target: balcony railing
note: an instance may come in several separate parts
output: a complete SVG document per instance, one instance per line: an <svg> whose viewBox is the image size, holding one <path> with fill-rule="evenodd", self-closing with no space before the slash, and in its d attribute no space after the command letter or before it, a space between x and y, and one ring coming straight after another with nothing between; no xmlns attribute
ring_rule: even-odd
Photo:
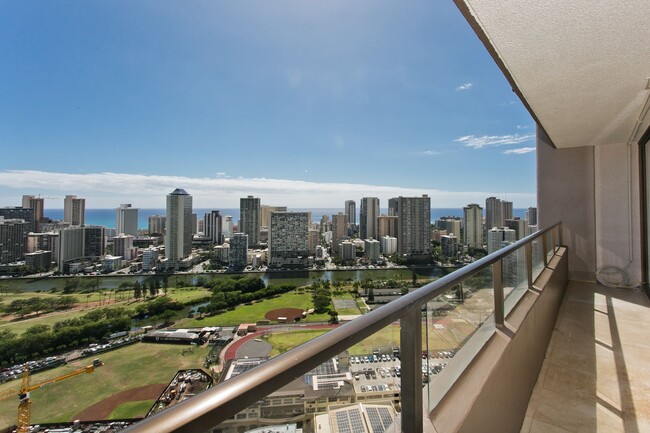
<svg viewBox="0 0 650 433"><path fill-rule="evenodd" d="M559 222L502 248L497 251L362 316L344 324L296 348L282 354L252 369L132 426L125 431L130 433L151 432L207 432L297 378L301 377L316 367L397 321L400 325L401 393L401 432L416 433L423 431L423 394L430 396L427 407L431 410L462 372L464 368L496 329L504 326L504 318L528 289L533 289L533 283L561 243ZM472 311L472 319L477 325L463 348L465 362L459 360L451 371L445 371L445 377L435 383L435 388L423 393L423 359L428 350L423 343L423 317L427 325L427 313L436 307L432 300L450 298L449 292L461 293L456 298L463 298L463 283L469 284L471 277L482 278L483 284L491 278L490 295L479 298L484 305L486 300L493 301L489 308Z"/></svg>

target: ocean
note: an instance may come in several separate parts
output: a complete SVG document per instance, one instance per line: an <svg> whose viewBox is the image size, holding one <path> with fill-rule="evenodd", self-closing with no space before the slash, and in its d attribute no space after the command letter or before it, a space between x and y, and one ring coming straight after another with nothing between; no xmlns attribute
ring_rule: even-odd
<svg viewBox="0 0 650 433"><path fill-rule="evenodd" d="M115 209L86 209L85 221L87 225L98 225L110 228L115 228L116 224ZM311 209L299 208L293 208L289 211L312 211L312 221L320 221L323 215L331 216L343 211L343 209L337 208L315 208ZM431 208L431 222L446 216L463 217L463 208ZM144 209L140 208L138 214L138 228L143 229L148 229L148 217L154 215L165 215L166 209ZM63 220L63 209L45 209L45 216L54 220ZM240 210L238 209L219 209L222 215L227 215L232 216L234 224L238 222L240 215ZM207 209L197 208L192 211L198 215L199 219L202 219L203 215L214 209ZM513 213L515 217L525 218L526 209L513 209ZM387 214L387 208L380 209L381 214Z"/></svg>

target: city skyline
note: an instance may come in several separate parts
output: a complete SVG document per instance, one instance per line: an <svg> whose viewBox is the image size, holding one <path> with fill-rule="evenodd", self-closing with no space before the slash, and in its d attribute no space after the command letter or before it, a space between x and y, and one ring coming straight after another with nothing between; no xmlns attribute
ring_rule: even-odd
<svg viewBox="0 0 650 433"><path fill-rule="evenodd" d="M282 201L292 207L333 207L351 197L377 196L382 202L391 197L429 195L435 207L460 207L493 195L528 206L535 205L534 123L462 15L451 2L420 2L405 5L332 2L323 5L276 1L272 4L200 3L195 8L151 2L94 2L70 8L65 1L54 4L11 4L0 18L0 46L5 60L0 68L0 142L10 150L0 162L0 201L25 194L56 196L75 194L88 198L88 208L108 208L130 202L140 208L164 208L163 196L172 188L181 187L192 191L197 207L234 207L243 193Z"/></svg>

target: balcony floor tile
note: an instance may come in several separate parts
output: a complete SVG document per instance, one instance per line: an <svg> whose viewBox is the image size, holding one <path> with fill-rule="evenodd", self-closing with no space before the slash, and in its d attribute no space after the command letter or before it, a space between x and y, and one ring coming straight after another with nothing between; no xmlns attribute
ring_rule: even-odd
<svg viewBox="0 0 650 433"><path fill-rule="evenodd" d="M521 433L544 432L622 432L639 433L647 431L650 424L650 302L644 293L627 289L614 289L591 283L571 282L566 293L540 375L530 400L525 420L521 428Z"/></svg>

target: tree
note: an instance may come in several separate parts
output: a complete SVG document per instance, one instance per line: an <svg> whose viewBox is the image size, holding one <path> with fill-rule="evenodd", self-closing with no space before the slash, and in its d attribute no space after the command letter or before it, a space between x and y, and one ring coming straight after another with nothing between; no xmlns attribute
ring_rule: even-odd
<svg viewBox="0 0 650 433"><path fill-rule="evenodd" d="M170 310L166 310L161 314L157 317L162 320L164 325L165 325L173 323L173 320L175 316L174 312Z"/></svg>
<svg viewBox="0 0 650 433"><path fill-rule="evenodd" d="M138 301L142 296L142 289L140 284L137 280L133 286L134 294L134 299L135 297Z"/></svg>
<svg viewBox="0 0 650 433"><path fill-rule="evenodd" d="M339 323L338 318L338 312L334 310L331 310L327 313L330 315L330 319L329 322L333 324L337 324Z"/></svg>

